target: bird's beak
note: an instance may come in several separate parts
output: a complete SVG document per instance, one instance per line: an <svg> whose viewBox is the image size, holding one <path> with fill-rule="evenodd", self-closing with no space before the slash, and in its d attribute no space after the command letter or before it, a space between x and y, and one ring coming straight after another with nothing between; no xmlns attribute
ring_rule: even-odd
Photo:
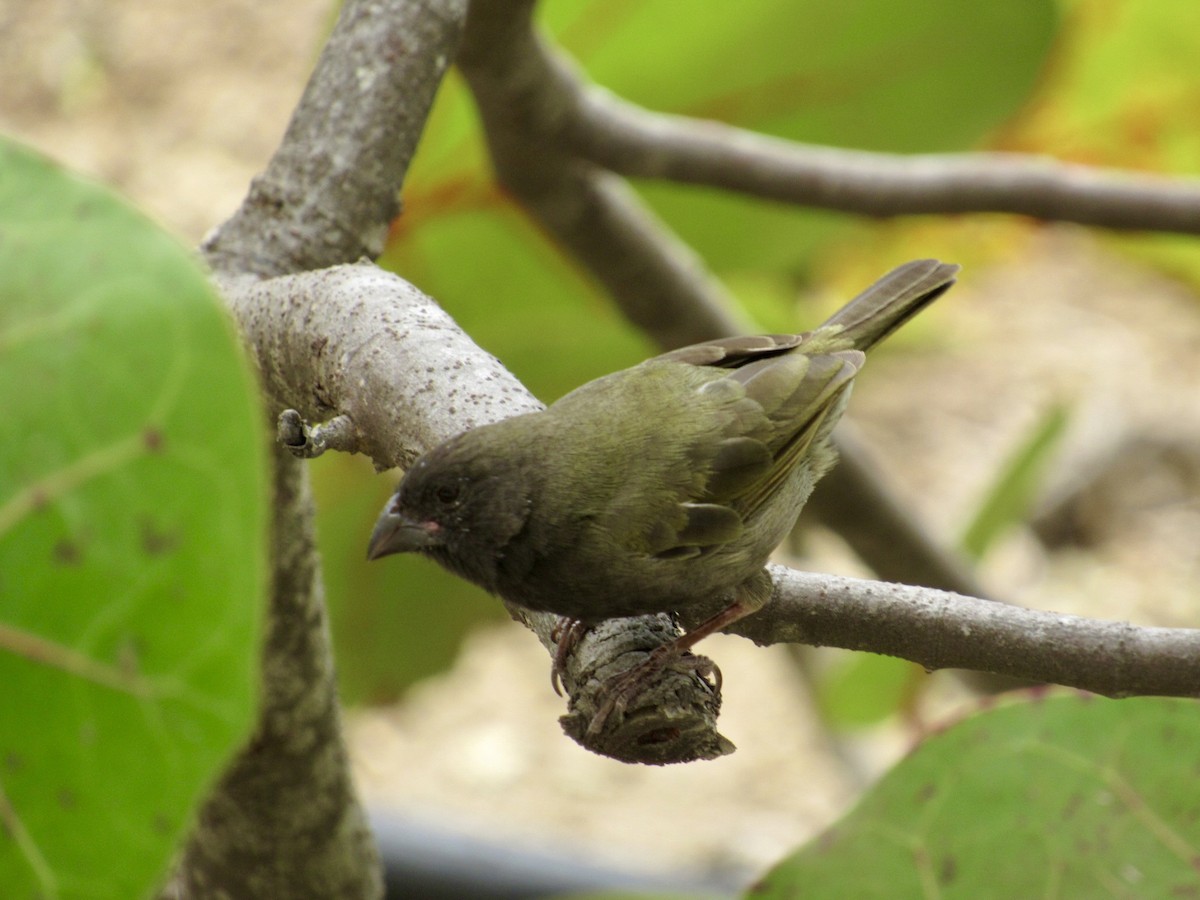
<svg viewBox="0 0 1200 900"><path fill-rule="evenodd" d="M434 522L423 522L413 521L392 510L393 501L389 499L374 528L368 545L367 560L374 560L391 554L416 551L440 544L439 526Z"/></svg>

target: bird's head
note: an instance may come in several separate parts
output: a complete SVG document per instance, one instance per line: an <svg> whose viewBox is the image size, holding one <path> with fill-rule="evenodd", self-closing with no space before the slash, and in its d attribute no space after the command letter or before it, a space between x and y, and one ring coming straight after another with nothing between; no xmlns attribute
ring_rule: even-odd
<svg viewBox="0 0 1200 900"><path fill-rule="evenodd" d="M489 589L494 589L497 568L504 556L506 546L524 527L531 508L530 472L521 465L521 455L506 451L494 426L484 426L450 439L419 458L406 474L381 513L371 537L367 555L370 560L400 552L420 552L430 556L458 574Z"/></svg>

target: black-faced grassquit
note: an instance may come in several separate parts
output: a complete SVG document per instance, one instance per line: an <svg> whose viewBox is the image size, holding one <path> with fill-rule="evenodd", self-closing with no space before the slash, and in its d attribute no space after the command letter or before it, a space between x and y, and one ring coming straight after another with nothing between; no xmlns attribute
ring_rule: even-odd
<svg viewBox="0 0 1200 900"><path fill-rule="evenodd" d="M767 557L790 531L816 482L836 461L829 434L843 412L865 352L952 286L958 266L920 259L891 271L811 333L733 337L689 346L584 384L541 412L517 416L459 434L421 456L407 472L381 514L370 541L369 559L410 550L426 554L453 572L520 606L556 614L586 625L610 618L683 610L700 603L725 602L725 609L654 655L653 669L705 636L758 609L770 598Z"/></svg>

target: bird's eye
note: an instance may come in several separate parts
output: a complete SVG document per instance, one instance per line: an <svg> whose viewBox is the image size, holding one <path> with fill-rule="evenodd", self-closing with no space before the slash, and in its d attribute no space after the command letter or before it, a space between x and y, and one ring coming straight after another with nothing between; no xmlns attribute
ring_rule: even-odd
<svg viewBox="0 0 1200 900"><path fill-rule="evenodd" d="M436 488L435 495L439 502L447 505L452 504L458 500L460 493L460 485L457 483L443 484Z"/></svg>

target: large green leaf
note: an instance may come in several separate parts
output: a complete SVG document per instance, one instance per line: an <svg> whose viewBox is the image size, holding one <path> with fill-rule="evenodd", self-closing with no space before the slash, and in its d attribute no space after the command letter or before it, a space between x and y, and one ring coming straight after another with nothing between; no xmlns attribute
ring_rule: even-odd
<svg viewBox="0 0 1200 900"><path fill-rule="evenodd" d="M1088 164L1193 177L1200 173L1200 131L1194 124L1195 99L1200 88L1200 69L1194 63L1200 51L1200 6L1190 0L1059 0L1068 25L1037 104L1004 136L1003 149L1034 152ZM1115 234L1111 245L1200 286L1200 244L1194 236L1145 233Z"/></svg>
<svg viewBox="0 0 1200 900"><path fill-rule="evenodd" d="M1052 0L973 4L968 12L957 0L916 0L900 4L883 0L747 0L739 3L684 6L670 0L641 0L585 4L564 0L544 4L545 20L568 51L580 59L590 77L621 96L652 109L711 119L803 142L894 152L926 152L969 148L1014 114L1033 91L1056 31L1056 8ZM752 268L799 269L853 218L777 205L706 189L661 183L642 186L643 193L678 233L718 271Z"/></svg>
<svg viewBox="0 0 1200 900"><path fill-rule="evenodd" d="M758 898L829 897L943 898L1108 897L1180 897L1200 894L1200 795L1195 748L1200 745L1200 706L1195 701L1146 698L1120 701L1060 694L983 711L928 739L883 778L848 817L778 867L749 895Z"/></svg>
<svg viewBox="0 0 1200 900"><path fill-rule="evenodd" d="M745 0L739 3L682 6L672 0L579 3L575 0L549 0L541 5L544 23L594 80L629 100L651 108L714 119L802 141L896 151L947 149L972 142L1018 108L1033 88L1056 26L1056 4L1047 0L972 5L969 15L958 0L918 0L901 4L878 0Z"/></svg>
<svg viewBox="0 0 1200 900"><path fill-rule="evenodd" d="M266 548L265 442L256 385L230 320L187 250L104 190L70 176L23 149L0 144L0 595L0 882L5 897L138 897L158 882L198 799L251 724Z"/></svg>

